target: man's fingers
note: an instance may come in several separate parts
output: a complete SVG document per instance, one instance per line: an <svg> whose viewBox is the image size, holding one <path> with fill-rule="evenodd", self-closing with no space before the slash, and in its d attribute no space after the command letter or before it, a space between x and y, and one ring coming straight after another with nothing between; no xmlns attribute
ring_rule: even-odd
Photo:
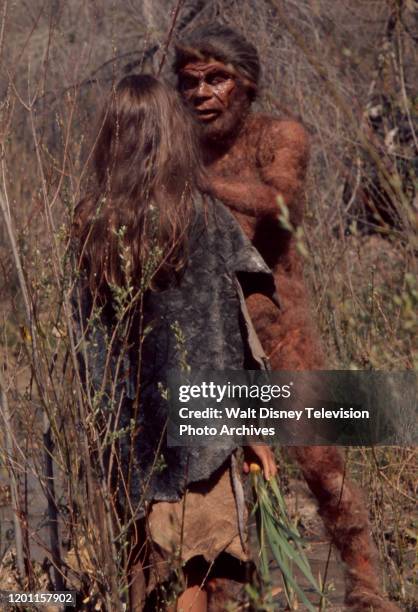
<svg viewBox="0 0 418 612"><path fill-rule="evenodd" d="M268 456L263 459L263 470L266 480L268 480L273 477L275 477L277 473L277 467L274 456L269 454Z"/></svg>
<svg viewBox="0 0 418 612"><path fill-rule="evenodd" d="M261 460L261 465L264 477L268 481L271 477L275 477L277 474L277 467L275 463L266 458ZM248 462L243 462L243 471L246 475L251 471Z"/></svg>
<svg viewBox="0 0 418 612"><path fill-rule="evenodd" d="M271 463L270 462L267 458L263 463L263 469L266 480L269 480L272 475Z"/></svg>
<svg viewBox="0 0 418 612"><path fill-rule="evenodd" d="M269 447L261 445L249 445L246 452L247 456L243 463L243 473L248 474L251 470L251 464L255 463L259 465L263 472L263 475L266 480L276 476L278 470L274 453L272 451Z"/></svg>

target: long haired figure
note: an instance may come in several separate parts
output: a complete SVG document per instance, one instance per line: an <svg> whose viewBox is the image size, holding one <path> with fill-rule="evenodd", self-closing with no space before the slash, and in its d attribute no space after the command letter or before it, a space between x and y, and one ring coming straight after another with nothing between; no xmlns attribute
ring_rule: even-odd
<svg viewBox="0 0 418 612"><path fill-rule="evenodd" d="M104 112L94 154L96 188L77 206L74 224L81 280L75 294L75 317L81 342L80 361L88 397L94 398L91 414L105 450L102 465L107 466L119 523L130 536L128 568L132 581L130 592L132 610L142 610L147 599L149 609L171 609L169 602L177 599L178 608L206 611L208 587L212 574L233 571L244 580L247 557L242 530L245 510L237 501L243 497L233 457L237 446L232 438L219 447L190 448L166 444L168 409L166 390L169 370L240 370L258 365L252 351L237 284L237 273L261 274L266 293L274 293L274 279L258 252L253 248L227 209L213 198L202 195L205 179L201 166L194 126L176 92L150 75L126 76L112 93L110 103ZM269 447L253 445L245 451L259 459L266 477L273 476L277 467ZM183 577L180 596L170 593L174 570ZM226 556L228 562L219 566L218 559Z"/></svg>
<svg viewBox="0 0 418 612"><path fill-rule="evenodd" d="M194 127L187 117L175 92L150 75L132 75L124 78L112 92L110 104L103 112L102 123L94 155L94 162L97 184L95 191L78 206L76 221L84 247L82 255L85 266L89 271L89 285L98 289L128 281L126 274L138 282L144 262L160 253L159 271L170 267L177 268L182 265L188 226L192 215L192 192L203 180ZM123 235L124 268L121 261L121 231Z"/></svg>

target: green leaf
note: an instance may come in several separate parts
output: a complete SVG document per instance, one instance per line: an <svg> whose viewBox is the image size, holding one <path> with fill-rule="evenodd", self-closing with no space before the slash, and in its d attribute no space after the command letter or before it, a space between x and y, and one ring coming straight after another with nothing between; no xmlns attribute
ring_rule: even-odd
<svg viewBox="0 0 418 612"><path fill-rule="evenodd" d="M260 549L260 572L262 581L270 585L270 575L268 550L270 550L282 573L285 587L285 594L290 605L295 594L311 612L315 610L303 590L298 584L293 572L293 567L297 566L306 579L319 595L323 596L323 592L318 585L312 573L308 559L303 551L303 540L287 514L287 508L276 479L272 478L266 483L261 474L254 472L252 480L254 495L254 507L252 512L256 517Z"/></svg>

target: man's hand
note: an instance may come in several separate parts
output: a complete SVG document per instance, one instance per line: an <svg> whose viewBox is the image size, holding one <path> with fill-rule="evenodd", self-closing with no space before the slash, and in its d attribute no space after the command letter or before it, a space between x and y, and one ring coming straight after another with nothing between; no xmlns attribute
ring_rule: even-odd
<svg viewBox="0 0 418 612"><path fill-rule="evenodd" d="M265 445L249 445L244 448L244 460L243 469L245 473L249 473L251 463L256 463L262 466L264 477L268 480L277 475L277 466L274 454L271 448Z"/></svg>

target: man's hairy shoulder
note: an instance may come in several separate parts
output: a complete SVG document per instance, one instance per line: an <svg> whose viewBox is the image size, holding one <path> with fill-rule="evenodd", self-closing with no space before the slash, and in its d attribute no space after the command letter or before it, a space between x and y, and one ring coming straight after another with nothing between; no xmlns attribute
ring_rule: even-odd
<svg viewBox="0 0 418 612"><path fill-rule="evenodd" d="M250 130L257 133L257 145L259 162L262 166L272 162L277 152L286 150L300 160L300 163L305 164L309 158L310 140L308 132L301 122L291 118L279 118L263 113L252 113L249 125Z"/></svg>

